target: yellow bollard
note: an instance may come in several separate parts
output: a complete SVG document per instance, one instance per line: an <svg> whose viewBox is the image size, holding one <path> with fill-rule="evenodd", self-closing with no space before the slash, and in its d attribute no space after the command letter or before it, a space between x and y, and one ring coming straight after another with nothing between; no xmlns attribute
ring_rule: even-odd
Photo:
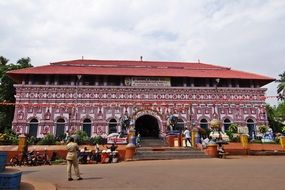
<svg viewBox="0 0 285 190"><path fill-rule="evenodd" d="M240 140L243 147L244 148L248 148L248 136L244 134L240 135Z"/></svg>
<svg viewBox="0 0 285 190"><path fill-rule="evenodd" d="M280 136L279 139L280 144L282 148L285 148L285 137L284 136Z"/></svg>
<svg viewBox="0 0 285 190"><path fill-rule="evenodd" d="M191 131L191 139L192 147L196 147L196 138L195 140L197 132L198 131Z"/></svg>
<svg viewBox="0 0 285 190"><path fill-rule="evenodd" d="M20 134L22 135L19 135L19 139L18 150L19 152L23 152L25 148L28 148L24 146L27 146L27 138L24 134Z"/></svg>

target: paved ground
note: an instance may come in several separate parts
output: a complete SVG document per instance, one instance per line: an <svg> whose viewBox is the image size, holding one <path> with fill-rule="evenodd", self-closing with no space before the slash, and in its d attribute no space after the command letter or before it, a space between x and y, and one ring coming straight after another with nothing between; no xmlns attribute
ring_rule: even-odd
<svg viewBox="0 0 285 190"><path fill-rule="evenodd" d="M284 189L285 185L285 156L261 156L253 157L242 156L238 157L231 157L227 159L199 159L179 160L123 162L115 164L80 165L80 169L84 180L80 181L72 181L70 182L66 180L66 165L31 167L22 167L19 169L23 171L22 182L26 182L21 185L21 190L44 189L55 189L55 187L60 190L71 189L78 189L85 190L89 189L112 190L144 190L161 189L165 190L182 189L209 190L231 190L246 189L255 190L259 189L269 190Z"/></svg>

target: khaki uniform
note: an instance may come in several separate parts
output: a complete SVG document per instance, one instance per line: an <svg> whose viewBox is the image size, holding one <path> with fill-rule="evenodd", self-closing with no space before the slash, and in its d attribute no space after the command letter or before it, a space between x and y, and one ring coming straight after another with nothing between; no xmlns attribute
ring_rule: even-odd
<svg viewBox="0 0 285 190"><path fill-rule="evenodd" d="M73 164L75 175L78 177L76 178L80 178L80 175L78 166L77 151L79 148L77 143L71 142L67 144L67 150L68 152L66 157L67 163L67 168L68 178L72 178L71 172L71 168Z"/></svg>

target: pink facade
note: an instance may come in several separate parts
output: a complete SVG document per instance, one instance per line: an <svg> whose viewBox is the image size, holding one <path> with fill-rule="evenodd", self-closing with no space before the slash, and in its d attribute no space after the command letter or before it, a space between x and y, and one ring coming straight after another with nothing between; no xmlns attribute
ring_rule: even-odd
<svg viewBox="0 0 285 190"><path fill-rule="evenodd" d="M273 80L271 79L267 82L260 82L251 79L245 82L237 79L224 79L224 85L213 84L209 81L216 81L215 78L210 78L204 81L202 86L199 81L196 83L187 83L188 78L184 77L180 86L173 82L171 75L161 81L150 79L152 85L146 85L142 83L135 83L129 84L128 81L133 76L121 76L110 82L107 75L100 81L97 75L92 76L78 75L74 74L74 77L66 77L66 75L57 75L51 80L52 76L48 74L42 75L39 79L35 72L30 78L26 73L19 78L16 78L20 83L15 85L16 91L16 106L13 124L13 129L18 133L24 133L39 137L49 133L55 134L57 136L61 135L67 130L71 131L82 130L86 131L89 136L106 135L112 132L122 132L121 119L125 114L131 117L137 130L145 131L145 136L155 133L159 136L164 136L167 132L167 120L170 115L176 115L179 119L178 124L181 126L198 126L205 127L214 118L221 120L223 124L223 131L231 123L237 123L247 128L249 134L257 130L256 126L268 123L266 115L265 104L265 93L266 89L259 87ZM197 80L204 80L202 77ZM248 86L243 84L248 82Z"/></svg>

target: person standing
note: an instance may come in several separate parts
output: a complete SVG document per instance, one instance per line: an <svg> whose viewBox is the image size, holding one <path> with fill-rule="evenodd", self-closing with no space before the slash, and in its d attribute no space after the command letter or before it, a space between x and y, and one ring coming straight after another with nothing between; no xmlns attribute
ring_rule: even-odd
<svg viewBox="0 0 285 190"><path fill-rule="evenodd" d="M183 133L185 137L185 145L187 148L187 140L189 143L191 148L190 134L190 130L189 132L188 128L185 128L184 132Z"/></svg>
<svg viewBox="0 0 285 190"><path fill-rule="evenodd" d="M67 167L68 181L72 181L73 179L71 174L71 170L72 166L74 167L75 175L77 176L77 180L82 180L82 176L81 178L78 165L77 152L79 148L77 143L74 142L74 138L72 137L69 138L69 143L67 145L67 150L68 152L66 157L67 163Z"/></svg>
<svg viewBox="0 0 285 190"><path fill-rule="evenodd" d="M64 141L67 142L68 142L70 135L68 130L65 131L65 136Z"/></svg>
<svg viewBox="0 0 285 190"><path fill-rule="evenodd" d="M100 149L99 144L96 143L95 146L95 152L94 159L96 164L100 162L101 162L101 153Z"/></svg>
<svg viewBox="0 0 285 190"><path fill-rule="evenodd" d="M137 147L141 147L141 137L140 133L138 133L136 139L136 145Z"/></svg>

